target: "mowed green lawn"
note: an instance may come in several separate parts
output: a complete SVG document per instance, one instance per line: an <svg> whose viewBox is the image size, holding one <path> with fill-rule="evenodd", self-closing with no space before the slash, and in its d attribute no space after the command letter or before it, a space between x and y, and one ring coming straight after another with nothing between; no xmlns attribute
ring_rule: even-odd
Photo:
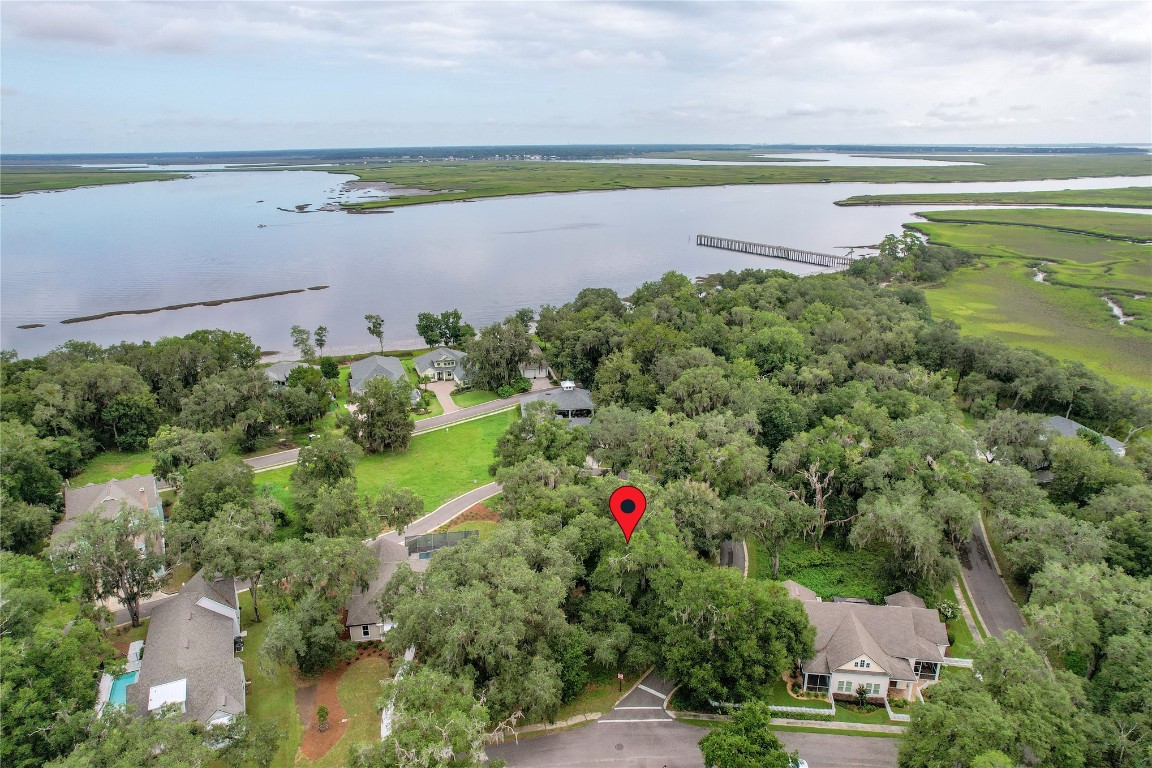
<svg viewBox="0 0 1152 768"><path fill-rule="evenodd" d="M337 694L348 719L347 730L323 757L313 761L302 758L298 765L319 768L339 768L346 765L350 746L379 742L380 737L381 717L376 710L376 703L381 695L381 682L391 676L390 664L382 658L368 657L355 662L345 671L338 684Z"/></svg>
<svg viewBox="0 0 1152 768"><path fill-rule="evenodd" d="M292 768L295 764L295 758L302 736L302 729L295 705L295 685L290 671L285 665L275 665L270 669L261 668L259 654L272 614L270 603L264 595L260 605L262 622L256 624L252 608L251 592L245 591L240 594L242 628L248 632L244 649L239 655L243 661L245 676L252 682L247 691L246 704L247 715L256 723L273 722L281 742L272 762L272 768Z"/></svg>
<svg viewBox="0 0 1152 768"><path fill-rule="evenodd" d="M96 455L82 472L69 481L72 488L94 483L104 483L114 479L122 479L137 475L146 475L152 473L153 461L151 454L147 451L131 453L116 451L108 451Z"/></svg>
<svg viewBox="0 0 1152 768"><path fill-rule="evenodd" d="M356 475L360 492L368 494L377 493L389 483L414 490L424 502L426 512L430 512L445 502L491 480L488 469L493 460L493 452L499 438L519 415L517 411L511 410L423 434L414 435L406 452L367 455L357 464ZM268 484L279 499L290 498L288 487L291 467L256 474L255 480L258 485Z"/></svg>
<svg viewBox="0 0 1152 768"><path fill-rule="evenodd" d="M456 405L461 408L465 408L485 403L498 399L496 393L486 390L470 390L457 394L451 395L451 398Z"/></svg>

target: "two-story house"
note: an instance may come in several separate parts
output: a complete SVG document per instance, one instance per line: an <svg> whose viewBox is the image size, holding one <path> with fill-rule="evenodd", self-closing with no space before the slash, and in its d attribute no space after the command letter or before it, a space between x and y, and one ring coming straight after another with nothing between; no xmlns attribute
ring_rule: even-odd
<svg viewBox="0 0 1152 768"><path fill-rule="evenodd" d="M52 535L54 539L76 526L84 515L94 513L103 519L112 520L118 516L122 506L144 510L163 522L163 508L156 479L153 475L136 475L126 479L112 480L105 483L87 485L75 488L68 487L64 488L65 513L62 519L54 526ZM161 538L159 553L163 554L164 542ZM137 548L143 550L144 544L138 540Z"/></svg>
<svg viewBox="0 0 1152 768"><path fill-rule="evenodd" d="M461 386L465 385L466 379L463 364L466 353L458 350L442 347L428 352L414 358L413 363L417 374L424 378L434 381L452 381Z"/></svg>

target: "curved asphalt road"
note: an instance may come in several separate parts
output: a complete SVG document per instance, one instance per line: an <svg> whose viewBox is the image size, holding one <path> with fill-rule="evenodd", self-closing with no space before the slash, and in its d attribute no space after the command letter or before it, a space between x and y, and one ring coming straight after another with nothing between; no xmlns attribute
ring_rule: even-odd
<svg viewBox="0 0 1152 768"><path fill-rule="evenodd" d="M960 558L962 567L962 577L982 622L989 633L1002 639L1008 630L1023 634L1025 630L1025 625L1018 607L1000 576L981 527L978 523Z"/></svg>

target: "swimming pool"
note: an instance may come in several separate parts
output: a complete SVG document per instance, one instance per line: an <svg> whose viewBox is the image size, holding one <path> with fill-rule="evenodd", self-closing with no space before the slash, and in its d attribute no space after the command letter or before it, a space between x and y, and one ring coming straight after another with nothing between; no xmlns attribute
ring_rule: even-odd
<svg viewBox="0 0 1152 768"><path fill-rule="evenodd" d="M126 689L128 685L136 682L139 672L134 671L119 676L114 679L109 696L108 702L113 705L123 707L126 705Z"/></svg>

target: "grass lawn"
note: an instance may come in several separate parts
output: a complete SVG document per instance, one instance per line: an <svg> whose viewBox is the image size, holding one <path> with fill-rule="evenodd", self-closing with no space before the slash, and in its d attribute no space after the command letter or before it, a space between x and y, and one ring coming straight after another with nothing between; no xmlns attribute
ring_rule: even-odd
<svg viewBox="0 0 1152 768"><path fill-rule="evenodd" d="M445 502L491 480L487 470L493 459L493 451L498 439L518 415L515 411L507 411L413 437L406 452L367 455L357 464L356 475L360 492L367 494L377 493L388 483L413 489L424 501L426 512L431 512ZM292 468L288 467L257 474L256 484L267 484L278 499L291 501L288 484Z"/></svg>
<svg viewBox="0 0 1152 768"><path fill-rule="evenodd" d="M952 643L947 652L948 656L956 658L972 658L978 647L964 618L962 613L956 619L946 622L948 636L952 639ZM953 589L947 588L938 596L937 601L944 600L955 602L955 595Z"/></svg>
<svg viewBox="0 0 1152 768"><path fill-rule="evenodd" d="M811 708L815 710L828 710L829 704L825 699L797 699L790 694L783 679L777 679L763 697L769 705Z"/></svg>
<svg viewBox="0 0 1152 768"><path fill-rule="evenodd" d="M843 702L837 702L836 716L832 722L861 723L875 725L891 725L895 723L889 719L885 708L881 706L866 714L859 713L852 711Z"/></svg>
<svg viewBox="0 0 1152 768"><path fill-rule="evenodd" d="M151 454L147 451L131 453L116 451L107 451L96 455L83 471L69 481L73 488L93 483L104 483L114 479L122 479L137 475L146 475L152 473L153 463Z"/></svg>
<svg viewBox="0 0 1152 768"><path fill-rule="evenodd" d="M499 399L496 393L486 390L469 390L458 394L451 395L453 402L461 408L466 408Z"/></svg>
<svg viewBox="0 0 1152 768"><path fill-rule="evenodd" d="M489 537L498 524L498 523L490 521L478 521L462 523L450 527L447 532L464 531L477 531L479 539L483 540Z"/></svg>
<svg viewBox="0 0 1152 768"><path fill-rule="evenodd" d="M384 659L369 657L353 663L345 672L338 685L337 694L349 720L346 731L338 742L320 759L313 761L302 759L299 764L319 768L338 768L346 764L349 746L379 741L381 718L375 707L381 693L380 682L391 676L390 664Z"/></svg>
<svg viewBox="0 0 1152 768"><path fill-rule="evenodd" d="M862 597L882 604L884 596L893 592L882 575L883 556L864 550L853 550L831 538L825 537L818 552L814 551L810 541L793 541L783 548L780 559L779 580L791 579L811 589L824 600L835 596ZM757 552L750 560L750 575L757 578L771 579L772 553L763 550L755 539L748 539L750 553Z"/></svg>
<svg viewBox="0 0 1152 768"><path fill-rule="evenodd" d="M243 661L245 675L251 682L247 695L247 714L255 722L274 722L281 742L272 762L272 768L293 768L298 747L302 737L302 729L295 705L295 686L289 669L281 664L267 673L261 669L258 656L272 612L266 600L261 603L261 623L253 621L251 593L246 591L240 594L242 628L248 632L240 657Z"/></svg>
<svg viewBox="0 0 1152 768"><path fill-rule="evenodd" d="M641 679L641 673L626 674L621 686L614 673L607 673L601 677L589 683L585 690L574 700L560 707L555 722L563 721L579 715L595 712L607 713L624 694ZM618 689L623 688L623 693Z"/></svg>
<svg viewBox="0 0 1152 768"><path fill-rule="evenodd" d="M1010 344L1032 347L1059 359L1080 361L1094 371L1117 384L1149 389L1149 362L1152 358L1152 333L1132 324L1120 326L1104 302L1093 292L1083 289L1038 283L1033 280L1033 271L1020 259L989 259L987 265L965 268L954 273L943 286L926 289L925 295L935 317L953 319L965 333L997 338Z"/></svg>
<svg viewBox="0 0 1152 768"><path fill-rule="evenodd" d="M126 655L129 647L132 642L145 640L147 634L147 630L150 619L146 617L141 620L141 626L134 628L129 624L117 629L109 629L106 633L107 637L121 655Z"/></svg>
<svg viewBox="0 0 1152 768"><path fill-rule="evenodd" d="M801 726L781 725L770 725L769 728L774 731L826 734L860 737L889 738L901 738L903 734L879 732ZM890 722L885 724L896 725ZM695 721L689 724L697 724ZM703 725L703 721L699 723Z"/></svg>
<svg viewBox="0 0 1152 768"><path fill-rule="evenodd" d="M195 573L190 564L182 562L176 564L171 568L166 576L162 589L167 593L171 594L179 591L182 587Z"/></svg>

